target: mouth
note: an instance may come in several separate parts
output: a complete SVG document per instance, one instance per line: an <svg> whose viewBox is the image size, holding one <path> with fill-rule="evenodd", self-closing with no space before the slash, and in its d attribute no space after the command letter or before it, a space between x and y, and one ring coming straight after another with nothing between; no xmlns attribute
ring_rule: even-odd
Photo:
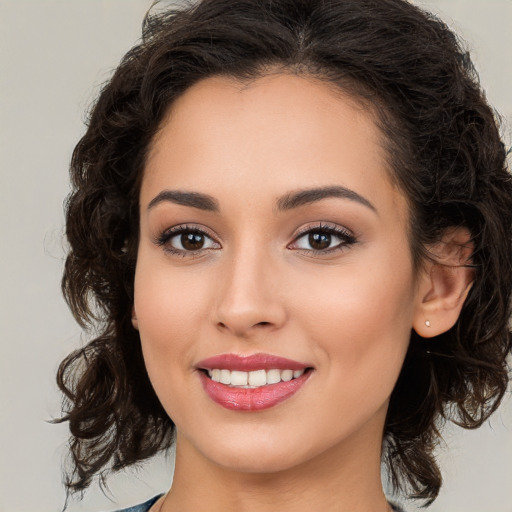
<svg viewBox="0 0 512 512"><path fill-rule="evenodd" d="M231 410L246 411L258 411L270 408L292 397L307 381L313 371L313 367L295 361L266 354L257 354L249 356L240 356L233 354L226 354L204 360L196 366L205 392L212 400L223 407Z"/></svg>
<svg viewBox="0 0 512 512"><path fill-rule="evenodd" d="M307 369L298 370L286 369L271 369L267 370L263 369L255 370L250 372L225 369L206 369L206 373L211 380L232 387L247 389L255 389L263 386L274 385L283 382L287 382L301 377L305 373Z"/></svg>

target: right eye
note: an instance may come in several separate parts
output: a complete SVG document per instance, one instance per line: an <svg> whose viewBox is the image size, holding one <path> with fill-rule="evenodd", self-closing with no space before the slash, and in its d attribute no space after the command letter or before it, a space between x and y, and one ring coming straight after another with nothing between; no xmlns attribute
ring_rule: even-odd
<svg viewBox="0 0 512 512"><path fill-rule="evenodd" d="M201 251L220 248L220 244L214 240L203 231L197 227L177 226L164 231L155 242L162 247L168 252L186 257L190 255L195 255Z"/></svg>

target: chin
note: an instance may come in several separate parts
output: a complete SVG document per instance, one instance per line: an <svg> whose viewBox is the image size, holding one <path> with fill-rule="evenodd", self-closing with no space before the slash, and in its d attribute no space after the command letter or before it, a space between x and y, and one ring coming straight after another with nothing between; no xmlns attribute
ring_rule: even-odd
<svg viewBox="0 0 512 512"><path fill-rule="evenodd" d="M200 444L196 444L195 449L205 458L209 460L214 464L230 471L252 474L264 474L285 471L299 465L309 458L305 450L296 448L305 446L303 442L294 441L288 436L279 436L267 434L258 436L258 434L253 432L249 433L247 428L241 435L230 433L223 435L221 440L216 439L212 436L204 437Z"/></svg>
<svg viewBox="0 0 512 512"><path fill-rule="evenodd" d="M257 474L261 475L286 471L298 466L302 462L304 462L298 454L285 453L267 449L264 445L250 450L246 449L244 453L227 451L220 453L211 454L211 460L227 470L240 473Z"/></svg>

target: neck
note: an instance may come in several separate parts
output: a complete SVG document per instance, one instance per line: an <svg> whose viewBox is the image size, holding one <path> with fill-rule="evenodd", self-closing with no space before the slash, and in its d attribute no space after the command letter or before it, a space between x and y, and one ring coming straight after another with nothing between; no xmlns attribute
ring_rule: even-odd
<svg viewBox="0 0 512 512"><path fill-rule="evenodd" d="M282 512L310 512L315 509L324 512L386 512L390 510L382 490L380 471L381 438L370 442L363 432L358 432L352 439L294 467L277 472L267 473L242 472L219 466L199 453L184 437L178 434L176 449L176 463L172 488L161 503L159 512L194 512L207 510L211 512L268 512L278 510Z"/></svg>

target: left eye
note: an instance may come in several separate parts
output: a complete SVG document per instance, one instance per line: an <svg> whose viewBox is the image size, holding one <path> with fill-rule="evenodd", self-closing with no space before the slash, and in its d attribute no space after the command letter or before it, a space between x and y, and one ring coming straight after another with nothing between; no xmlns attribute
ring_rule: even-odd
<svg viewBox="0 0 512 512"><path fill-rule="evenodd" d="M330 228L317 228L309 230L298 237L297 238L292 245L292 248L297 249L313 251L319 251L328 252L354 243L355 241L354 237L349 233L338 229Z"/></svg>
<svg viewBox="0 0 512 512"><path fill-rule="evenodd" d="M188 253L207 249L218 248L219 244L210 237L200 230L187 228L179 228L163 234L158 240L156 244L164 246L167 251L177 253Z"/></svg>
<svg viewBox="0 0 512 512"><path fill-rule="evenodd" d="M213 240L212 240L203 233L195 232L186 232L184 233L178 234L171 237L168 243L178 250L193 251L201 249L210 248L214 246Z"/></svg>

